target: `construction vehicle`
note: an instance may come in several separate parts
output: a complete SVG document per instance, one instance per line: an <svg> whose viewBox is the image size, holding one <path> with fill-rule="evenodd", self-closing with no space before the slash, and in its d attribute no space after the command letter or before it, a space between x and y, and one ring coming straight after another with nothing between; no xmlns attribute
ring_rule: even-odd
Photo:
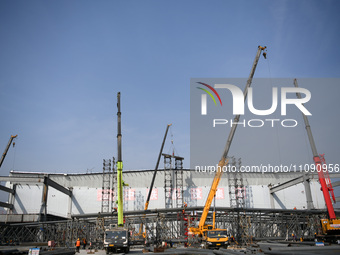
<svg viewBox="0 0 340 255"><path fill-rule="evenodd" d="M111 226L105 230L104 243L104 247L107 255L108 254L113 253L117 253L119 250L128 253L130 249L130 233L128 229L123 227L119 227Z"/></svg>
<svg viewBox="0 0 340 255"><path fill-rule="evenodd" d="M124 227L123 204L123 185L124 187L122 176L123 165L122 158L122 145L121 122L120 99L120 92L118 92L117 97L117 106L118 110L117 115L117 172L117 188L118 206L117 210L118 218L118 226L109 225L111 226L105 230L104 243L104 248L107 254L113 252L117 252L118 250L122 250L126 253L128 253L130 248L130 235L128 229Z"/></svg>
<svg viewBox="0 0 340 255"><path fill-rule="evenodd" d="M337 219L335 213L332 202L336 202L330 178L328 172L327 165L325 161L324 154L318 154L312 133L308 118L304 113L303 115L304 121L308 137L311 147L313 156L313 160L317 171L319 180L323 194L327 209L329 217L329 219L321 219L321 223L322 231L323 235L328 239L332 239L336 235L340 235L340 219ZM297 89L298 86L297 79L294 79L294 85ZM302 94L296 93L297 97L300 99Z"/></svg>
<svg viewBox="0 0 340 255"><path fill-rule="evenodd" d="M190 234L199 237L202 242L202 246L205 248L213 248L226 247L229 245L228 238L228 234L226 229L215 228L215 211L213 214L213 224L209 225L205 224L211 205L216 193L223 171L222 172L223 167L227 165L228 161L228 154L237 126L237 124L240 118L240 115L236 115L227 140L221 159L219 162L218 167L211 186L201 217L199 222L198 227L193 227L189 228ZM256 68L258 62L263 50L263 54L266 47L258 46L258 50L245 88L243 93L244 95L244 100L246 100L248 90L251 85L252 81ZM266 58L266 54L262 55Z"/></svg>
<svg viewBox="0 0 340 255"><path fill-rule="evenodd" d="M1 158L0 161L0 167L1 167L6 156L10 146L12 144L13 141L13 146L15 145L15 141L14 143L13 140L14 139L19 135L11 135L10 139Z"/></svg>

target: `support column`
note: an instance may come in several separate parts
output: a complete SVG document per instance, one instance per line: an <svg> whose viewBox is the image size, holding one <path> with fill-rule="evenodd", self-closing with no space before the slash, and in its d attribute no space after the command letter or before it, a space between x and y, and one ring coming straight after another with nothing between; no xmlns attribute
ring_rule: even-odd
<svg viewBox="0 0 340 255"><path fill-rule="evenodd" d="M14 191L13 193L9 193L9 198L8 203L13 205L13 207L12 208L8 208L7 210L6 221L5 223L7 223L8 219L8 215L11 214L13 214L14 203L15 199L16 189L17 184L13 184L12 188Z"/></svg>
<svg viewBox="0 0 340 255"><path fill-rule="evenodd" d="M47 221L47 206L48 190L48 186L47 182L48 176L45 176L44 179L43 189L42 198L42 202L40 212L40 217L39 221ZM45 215L44 216L44 217L41 216Z"/></svg>
<svg viewBox="0 0 340 255"><path fill-rule="evenodd" d="M73 191L73 187L70 187L69 189L72 193L70 197L69 195L68 213L67 216L70 220L72 213L72 205Z"/></svg>
<svg viewBox="0 0 340 255"><path fill-rule="evenodd" d="M307 209L314 209L314 207L312 197L310 185L310 180L308 175L306 174L304 175L303 176L303 181L305 189L306 198L307 204Z"/></svg>
<svg viewBox="0 0 340 255"><path fill-rule="evenodd" d="M271 209L275 209L274 199L273 194L275 193L271 193L270 190L272 188L272 184L269 184L268 186L269 190L270 200Z"/></svg>

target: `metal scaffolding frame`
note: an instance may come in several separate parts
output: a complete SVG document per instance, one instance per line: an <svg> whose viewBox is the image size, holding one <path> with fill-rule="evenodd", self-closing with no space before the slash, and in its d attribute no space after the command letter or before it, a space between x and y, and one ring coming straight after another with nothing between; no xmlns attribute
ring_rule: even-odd
<svg viewBox="0 0 340 255"><path fill-rule="evenodd" d="M111 159L104 159L103 162L103 181L102 188L101 207L101 212L103 213L110 212L110 203L112 194L111 193L111 174L112 176L111 167Z"/></svg>
<svg viewBox="0 0 340 255"><path fill-rule="evenodd" d="M171 155L166 154L162 154L164 158L164 185L165 203L165 208L171 208L173 207L172 198L173 185L172 180L172 160Z"/></svg>
<svg viewBox="0 0 340 255"><path fill-rule="evenodd" d="M177 208L182 208L184 204L183 203L183 162L184 158L183 157L173 156L173 157L175 161L175 196L176 204Z"/></svg>
<svg viewBox="0 0 340 255"><path fill-rule="evenodd" d="M280 239L284 240L290 238L292 233L298 237L309 238L313 238L315 233L321 233L320 225L320 221L326 214L326 210L300 210L260 209L216 207L216 226L220 228L226 228L231 236L232 234L240 244L250 244L253 240L272 239ZM103 213L94 215L73 215L73 219L60 221L8 224L4 224L0 225L0 243L5 244L11 240L14 242L45 242L49 240L55 240L58 246L65 246L72 245L77 238L85 238L93 243L96 247L101 248L103 240L104 227L117 222L117 213ZM145 226L147 241L155 243L169 240L186 243L193 245L199 241L199 239L188 234L186 226L194 226L198 221L202 212L202 207L187 208L158 209L145 211L144 210L129 212L126 213L126 220L125 224L132 233L132 242L138 232L141 222ZM207 222L212 222L212 214L208 214Z"/></svg>
<svg viewBox="0 0 340 255"><path fill-rule="evenodd" d="M229 160L229 168L230 166L232 170L228 175L228 184L229 190L230 206L236 208L242 208L246 206L246 190L240 170L241 165L241 161L240 157L236 162L236 157L230 157Z"/></svg>

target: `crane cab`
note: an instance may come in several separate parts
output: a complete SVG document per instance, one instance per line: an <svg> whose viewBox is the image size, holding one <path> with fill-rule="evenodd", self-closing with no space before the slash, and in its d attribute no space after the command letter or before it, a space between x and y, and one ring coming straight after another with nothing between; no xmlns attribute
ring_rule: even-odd
<svg viewBox="0 0 340 255"><path fill-rule="evenodd" d="M321 223L322 229L323 234L328 235L339 235L340 233L340 219L332 219L334 220L326 219L321 219Z"/></svg>
<svg viewBox="0 0 340 255"><path fill-rule="evenodd" d="M211 229L204 230L203 233L202 239L204 248L213 249L223 248L227 248L229 244L229 240L227 231L226 229L210 228Z"/></svg>

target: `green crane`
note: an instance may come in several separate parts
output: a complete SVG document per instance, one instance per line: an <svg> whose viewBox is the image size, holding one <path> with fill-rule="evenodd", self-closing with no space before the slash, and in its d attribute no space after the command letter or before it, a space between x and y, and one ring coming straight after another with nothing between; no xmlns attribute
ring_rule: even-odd
<svg viewBox="0 0 340 255"><path fill-rule="evenodd" d="M117 97L117 109L118 107L117 118L118 123L117 132L117 144L118 148L117 153L118 154L117 159L117 184L118 194L117 192L118 200L118 211L117 209L118 215L118 224L119 228L124 226L123 211L123 185L122 172L123 168L122 155L122 142L121 125L121 121L120 100L120 92L118 92Z"/></svg>

